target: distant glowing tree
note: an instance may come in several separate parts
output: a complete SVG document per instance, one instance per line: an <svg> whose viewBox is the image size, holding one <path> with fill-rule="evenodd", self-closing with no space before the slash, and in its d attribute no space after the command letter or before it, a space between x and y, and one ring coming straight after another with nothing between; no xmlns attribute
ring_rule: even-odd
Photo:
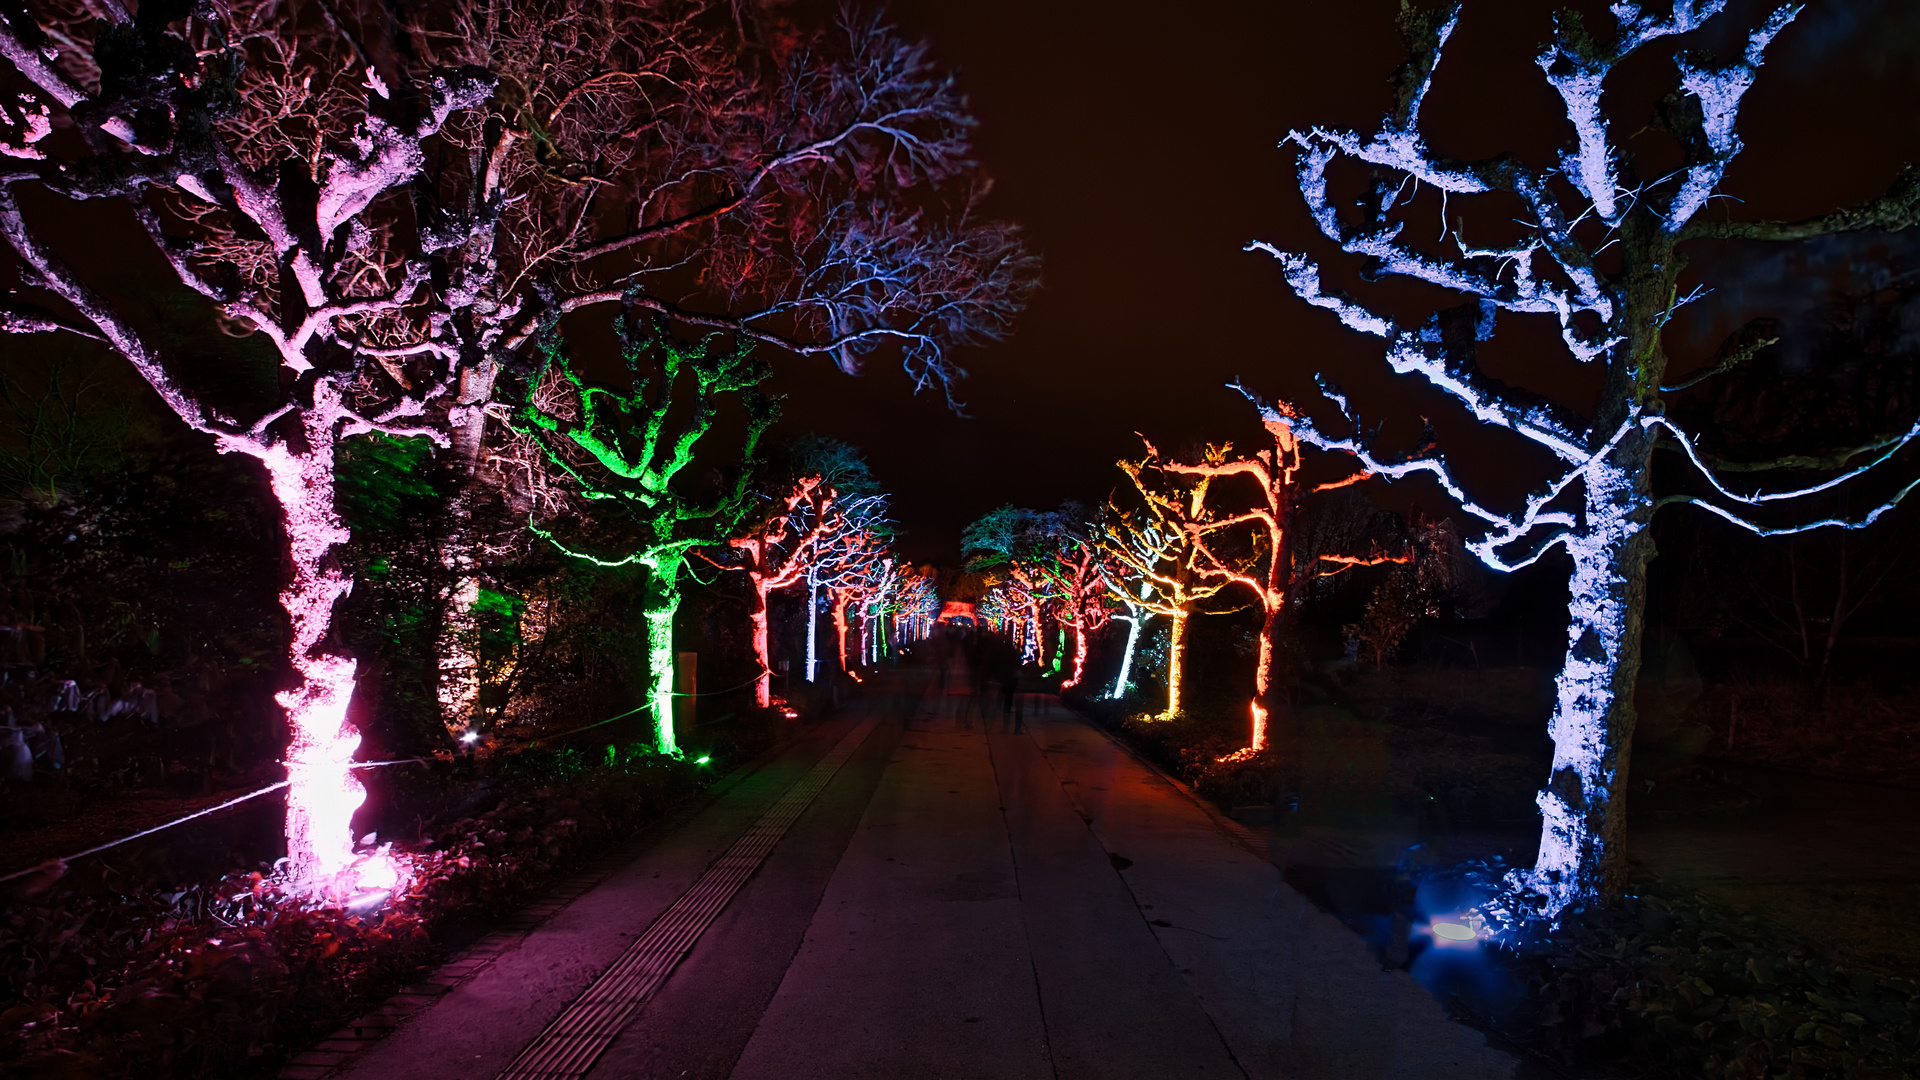
<svg viewBox="0 0 1920 1080"><path fill-rule="evenodd" d="M1478 503L1440 458L1378 462L1365 435L1339 439L1299 424L1302 440L1352 453L1384 477L1428 473L1487 530L1468 547L1494 570L1517 570L1557 546L1573 560L1567 648L1549 731L1555 746L1549 781L1538 797L1544 827L1536 865L1508 877L1515 894L1546 915L1617 889L1623 874L1624 799L1633 729L1651 515L1663 505L1694 505L1760 535L1867 526L1913 488L1909 482L1859 516L1784 522L1768 508L1856 480L1920 436L1920 425L1831 454L1738 464L1739 472L1814 468L1829 476L1801 487L1730 485L1728 463L1715 460L1668 417L1667 397L1746 361L1773 341L1749 325L1692 375L1671 381L1662 332L1677 308L1699 294L1680 292L1684 245L1709 240L1792 241L1844 232L1905 229L1920 219L1920 169L1903 169L1884 198L1800 222L1732 221L1731 200L1705 215L1742 143L1735 122L1767 49L1801 11L1798 5L1781 5L1741 36L1737 54L1721 60L1684 41L1722 11L1725 0L1615 1L1612 34L1597 37L1574 15L1563 15L1536 62L1562 104L1574 138L1554 166L1537 168L1508 153L1479 161L1452 161L1428 146L1420 110L1460 9L1403 9L1401 25L1411 56L1396 76L1392 110L1375 134L1316 128L1288 135L1298 152L1300 189L1320 230L1345 253L1362 257L1364 278L1407 277L1450 290L1461 302L1409 323L1327 287L1314 260L1261 242L1250 246L1276 257L1293 292L1350 328L1382 340L1391 370L1419 378L1484 425L1508 430L1554 464L1520 509L1501 510ZM1484 374L1475 357L1502 312L1552 319L1573 361L1599 369L1597 406L1584 417ZM1626 126L1663 135L1651 161L1615 135L1607 108L1629 98L1605 96L1608 82L1631 58L1670 38L1682 39L1673 59L1679 82L1646 123L1631 117ZM1693 465L1692 491L1655 495L1652 454L1665 446ZM1343 159L1357 162L1374 187L1358 205L1329 188L1329 168ZM1476 244L1465 240L1463 212L1484 206L1489 215ZM1417 207L1417 228L1403 228Z"/></svg>
<svg viewBox="0 0 1920 1080"><path fill-rule="evenodd" d="M808 592L807 606L806 677L809 682L817 681L818 665L817 630L824 596L829 612L838 607L834 589L844 583L861 581L876 552L884 550L883 538L891 526L886 519L887 501L883 495L869 494L841 498L830 508L828 525L816 549L816 556L802 573ZM841 627L836 620L836 634Z"/></svg>
<svg viewBox="0 0 1920 1080"><path fill-rule="evenodd" d="M881 560L879 576L858 600L861 626L862 654L866 665L875 665L885 658L889 648L886 632L890 614L896 609L901 581L901 568L896 557L890 555Z"/></svg>
<svg viewBox="0 0 1920 1080"><path fill-rule="evenodd" d="M1016 616L1005 587L997 584L988 587L983 593L975 608L975 616L983 626L997 634L1010 634Z"/></svg>
<svg viewBox="0 0 1920 1080"><path fill-rule="evenodd" d="M899 617L907 626L904 640L917 641L926 639L930 634L941 609L941 601L934 572L931 567L922 567L909 573L903 578L899 606Z"/></svg>
<svg viewBox="0 0 1920 1080"><path fill-rule="evenodd" d="M848 638L852 628L851 620L886 583L892 573L892 562L886 538L874 528L862 528L847 533L833 551L831 562L823 562L822 585L827 594L836 637L838 659L842 672L857 677L849 658Z"/></svg>
<svg viewBox="0 0 1920 1080"><path fill-rule="evenodd" d="M1190 618L1231 583L1222 576L1202 573L1203 552L1196 538L1213 517L1206 499L1212 476L1189 477L1165 471L1159 450L1143 437L1147 454L1139 461L1122 460L1117 466L1129 477L1145 509L1123 509L1110 503L1112 511L1103 527L1102 545L1116 570L1108 579L1112 595L1136 612L1115 696L1121 695L1142 617L1147 614L1163 615L1171 622L1166 665L1167 704L1163 715L1171 716L1181 711L1186 637Z"/></svg>
<svg viewBox="0 0 1920 1080"><path fill-rule="evenodd" d="M1069 524L1061 543L1051 558L1040 563L1040 571L1049 581L1049 592L1055 597L1052 608L1056 621L1071 633L1073 640L1072 674L1059 685L1062 692L1083 682L1089 650L1089 636L1100 631L1112 619L1113 610L1108 602L1110 570L1107 554L1093 539L1093 523L1082 521Z"/></svg>
<svg viewBox="0 0 1920 1080"><path fill-rule="evenodd" d="M675 657L672 625L681 601L681 578L692 549L726 545L751 507L748 479L761 435L774 418L775 404L759 387L771 372L752 357L753 342L710 336L694 343L675 338L661 319L629 308L615 321L629 384L620 390L587 382L556 332L547 334L538 367L530 374L510 423L537 441L551 463L576 485L589 514L532 523L535 530L566 554L603 567L637 564L648 572L643 607L648 636L649 700L659 752L678 754L672 705ZM721 402L731 399L744 409L745 425L738 444L724 444L714 432ZM732 465L735 478L703 491L695 461L713 470Z"/></svg>
<svg viewBox="0 0 1920 1080"><path fill-rule="evenodd" d="M1070 502L1054 512L1004 506L982 516L962 530L962 547L969 571L983 574L990 582L1004 588L1006 606L1020 613L1023 658L1045 665L1044 616L1063 598L1056 576L1049 569L1070 542L1076 522L1086 518L1083 508Z"/></svg>
<svg viewBox="0 0 1920 1080"><path fill-rule="evenodd" d="M745 570L753 598L749 609L752 643L761 672L755 682L755 701L758 708L772 707L769 635L769 599L772 593L804 581L809 567L820 557L822 545L830 540L835 524L837 493L818 476L805 476L793 482L748 533L728 540L728 545L739 557L738 569Z"/></svg>
<svg viewBox="0 0 1920 1080"><path fill-rule="evenodd" d="M1247 456L1236 456L1230 443L1208 447L1200 463L1155 460L1160 471L1210 483L1203 497L1217 503L1226 491L1232 501L1226 510L1209 507L1203 522L1185 525L1200 556L1194 565L1201 578L1252 591L1261 611L1249 744L1237 756L1256 755L1267 748L1276 647L1284 629L1283 623L1307 579L1323 572L1322 561L1339 567L1405 561L1408 556L1321 554L1311 560L1295 559L1296 520L1306 495L1339 488L1367 479L1370 473L1362 468L1335 480L1311 485L1302 478L1301 440L1295 430L1295 412L1287 402L1263 406L1263 419L1271 444ZM1149 457L1158 455L1149 443Z"/></svg>

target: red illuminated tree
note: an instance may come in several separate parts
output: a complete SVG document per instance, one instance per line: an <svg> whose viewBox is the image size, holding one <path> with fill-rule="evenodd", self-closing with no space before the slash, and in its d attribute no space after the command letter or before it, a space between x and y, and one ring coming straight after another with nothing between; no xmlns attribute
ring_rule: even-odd
<svg viewBox="0 0 1920 1080"><path fill-rule="evenodd" d="M1073 536L1066 538L1051 558L1040 564L1040 572L1048 581L1050 594L1054 597L1051 609L1058 623L1069 631L1073 639L1072 671L1070 677L1059 684L1062 692L1083 682L1089 649L1088 635L1099 632L1112 619L1113 611L1108 602L1109 584L1112 571L1106 552L1092 539L1092 525L1082 523Z"/></svg>
<svg viewBox="0 0 1920 1080"><path fill-rule="evenodd" d="M734 568L745 570L752 592L750 615L753 648L761 670L755 684L755 706L766 709L772 705L769 642L769 595L804 581L808 568L820 558L823 546L831 540L836 518L837 492L816 475L797 479L749 534L729 539L728 544L741 560Z"/></svg>
<svg viewBox="0 0 1920 1080"><path fill-rule="evenodd" d="M1155 459L1155 466L1166 473L1209 481L1208 499L1234 498L1228 491L1240 495L1225 510L1208 507L1202 520L1185 524L1200 557L1194 566L1202 578L1238 586L1253 593L1262 612L1249 743L1236 756L1254 755L1267 748L1276 650L1290 609L1304 581L1323 572L1321 562L1340 567L1408 561L1409 556L1374 552L1363 555L1324 553L1306 561L1295 558L1296 522L1303 500L1312 493L1346 487L1372 475L1363 468L1333 480L1311 485L1301 477L1302 443L1293 428L1295 411L1283 400L1263 409L1263 422L1272 444L1245 456L1236 456L1230 443L1207 447L1202 461L1191 464ZM1149 443L1149 458L1158 457Z"/></svg>

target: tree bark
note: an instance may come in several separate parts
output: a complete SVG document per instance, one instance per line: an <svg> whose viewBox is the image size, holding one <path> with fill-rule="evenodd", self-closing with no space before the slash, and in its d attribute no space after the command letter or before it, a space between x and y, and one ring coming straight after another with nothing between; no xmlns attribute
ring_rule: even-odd
<svg viewBox="0 0 1920 1080"><path fill-rule="evenodd" d="M1549 898L1551 911L1596 898L1617 895L1625 881L1624 838L1632 738L1635 730L1634 689L1641 664L1647 564L1654 552L1639 509L1645 507L1651 439L1634 435L1611 459L1595 464L1589 473L1585 531L1565 545L1573 559L1566 658L1556 681L1556 706L1548 729L1555 748L1548 784L1536 797L1543 818L1540 852L1533 869L1525 875L1533 889Z"/></svg>
<svg viewBox="0 0 1920 1080"><path fill-rule="evenodd" d="M1113 690L1108 697L1113 700L1118 700L1124 697L1130 675L1130 671L1141 628L1145 615L1133 617L1127 620L1129 628L1123 651L1122 661Z"/></svg>
<svg viewBox="0 0 1920 1080"><path fill-rule="evenodd" d="M668 556L653 560L642 560L650 572L646 589L643 614L647 625L649 690L648 695L653 715L656 747L660 753L676 756L679 752L672 709L673 701L675 661L673 623L680 602L679 579L684 560L681 556Z"/></svg>
<svg viewBox="0 0 1920 1080"><path fill-rule="evenodd" d="M1189 613L1181 612L1172 616L1168 652L1167 687L1168 699L1166 715L1170 717L1180 714L1182 706L1182 688L1185 646Z"/></svg>
<svg viewBox="0 0 1920 1080"><path fill-rule="evenodd" d="M755 682L755 702L757 707L762 709L771 708L771 678L769 636L768 591L764 584L764 579L756 577L753 582L753 606L750 612L752 642L760 672Z"/></svg>

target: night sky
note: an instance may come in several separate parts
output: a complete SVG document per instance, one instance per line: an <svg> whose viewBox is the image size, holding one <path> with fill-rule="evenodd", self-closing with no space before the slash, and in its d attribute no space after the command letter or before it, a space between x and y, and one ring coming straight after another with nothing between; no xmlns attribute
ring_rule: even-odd
<svg viewBox="0 0 1920 1080"><path fill-rule="evenodd" d="M1373 130L1388 101L1388 78L1403 56L1393 22L1399 0L1167 5L911 0L890 8L909 32L930 37L942 63L957 67L982 121L977 152L998 183L989 208L1022 224L1045 260L1043 289L1008 343L964 354L963 417L932 392L915 396L899 369L878 363L856 380L811 363L781 361L778 390L788 395L786 429L840 437L863 447L895 501L910 557L951 564L961 527L1002 502L1049 507L1068 497L1101 501L1120 478L1112 462L1137 450L1139 430L1169 449L1258 434L1250 408L1222 385L1238 375L1260 391L1308 400L1317 368L1351 391L1364 415L1410 437L1421 411L1430 411L1452 458L1478 464L1487 495L1518 492L1528 465L1498 433L1478 432L1435 398L1387 374L1377 346L1291 296L1270 259L1240 250L1254 238L1328 257L1292 182L1292 154L1275 146L1288 129L1315 124ZM1814 1L1775 45L1741 114L1746 147L1723 188L1743 201L1715 209L1745 217L1804 217L1881 194L1902 162L1920 160L1920 5L1903 0ZM1442 153L1473 158L1511 150L1545 163L1569 129L1532 59L1560 3L1470 0L1428 100L1428 133ZM1784 296L1823 294L1864 258L1886 260L1886 247L1839 246L1826 256L1751 265L1718 257L1707 276L1717 290L1668 336L1676 372L1711 354L1723 334ZM1550 335L1509 316L1484 362L1491 372L1584 408L1593 389ZM1618 134L1633 134L1671 82L1670 50L1651 50L1610 98ZM1430 310L1442 295L1421 285L1391 285L1409 317ZM1764 6L1737 2L1708 31L1750 26ZM1593 28L1610 28L1603 4L1583 4ZM1382 499L1400 507L1422 494L1399 488ZM1384 294L1349 277L1343 284L1370 299ZM1780 280L1787 262L1811 280Z"/></svg>

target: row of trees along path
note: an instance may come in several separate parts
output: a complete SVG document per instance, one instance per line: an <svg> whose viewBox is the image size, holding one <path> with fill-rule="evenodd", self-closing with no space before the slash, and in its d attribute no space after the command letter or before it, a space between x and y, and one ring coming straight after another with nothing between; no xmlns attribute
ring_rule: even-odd
<svg viewBox="0 0 1920 1080"><path fill-rule="evenodd" d="M1258 240L1247 248L1273 257L1296 296L1383 344L1388 368L1445 397L1473 422L1515 435L1543 476L1515 509L1478 496L1429 431L1409 449L1392 450L1324 375L1319 386L1336 422L1316 422L1302 406L1241 390L1260 410L1273 444L1249 456L1212 446L1195 462L1169 460L1149 443L1144 460L1123 463L1141 505L1119 506L1096 524L1078 506L1047 513L1006 508L976 522L965 539L972 563L992 585L980 610L1044 662L1043 614L1066 601L1063 566L1097 540L1109 565L1110 597L1128 623L1126 672L1142 619L1158 613L1172 620L1168 709L1179 709L1183 631L1190 616L1225 594L1254 596L1264 615L1248 753L1261 749L1272 704L1274 642L1305 573L1407 556L1380 552L1290 554L1299 499L1313 490L1297 477L1303 446L1346 458L1350 473L1327 484L1427 478L1483 531L1466 546L1494 571L1516 571L1559 549L1572 561L1570 619L1550 732L1556 751L1538 803L1544 821L1537 865L1507 878L1522 911L1547 917L1618 889L1624 872L1622 836L1653 514L1668 506L1693 506L1761 536L1868 527L1920 484L1883 470L1920 436L1920 422L1843 445L1760 460L1728 460L1668 415L1674 397L1744 364L1778 340L1768 320L1755 318L1678 378L1663 336L1677 309L1703 293L1681 291L1688 247L1716 241L1789 242L1849 232L1907 229L1920 219L1920 168L1903 169L1883 197L1800 221L1733 221L1723 180L1743 145L1735 126L1768 51L1802 10L1787 3L1737 31L1735 55L1718 59L1688 42L1725 8L1724 0L1619 1L1605 37L1565 14L1536 63L1575 137L1552 167L1533 166L1515 154L1456 161L1429 144L1421 111L1462 8L1404 6L1399 22L1410 56L1394 77L1392 109L1372 133L1318 127L1288 134L1306 207L1326 242L1358 263L1361 279L1411 278L1452 295L1443 305L1409 317L1385 299L1367 304L1326 283L1318 258ZM1477 357L1503 315L1550 319L1572 365L1598 372L1597 404L1584 414L1484 374ZM1638 55L1673 44L1677 86L1630 129L1666 137L1632 143L1617 136L1602 96ZM1823 517L1818 497L1846 485L1869 488L1864 511ZM1692 470L1674 489L1656 490L1654 461L1664 451ZM1534 350L1527 375L1555 377ZM1223 484L1248 489L1221 503Z"/></svg>
<svg viewBox="0 0 1920 1080"><path fill-rule="evenodd" d="M619 508L593 529L633 528L622 551L650 569L649 620L671 609L687 544L728 540L744 502L728 491L699 506L665 493L695 455L747 460L772 408L758 393L768 352L823 357L850 371L883 350L936 391L955 375L950 349L1001 337L1035 283L1035 264L1012 227L979 215L986 184L968 144L973 120L951 79L883 21L849 14L821 27L757 7L721 4L604 5L572 0L424 5L403 16L382 5L187 4L185 0L101 1L86 10L50 3L0 16L0 51L32 92L1 110L0 225L26 290L0 316L8 333L72 333L95 339L134 366L182 422L264 465L284 516L291 576L281 598L294 627L287 656L300 684L278 696L292 732L288 841L297 882L334 898L392 883L392 860L355 855L348 820L364 794L347 766L360 737L344 717L359 666L332 637L332 611L351 584L330 555L347 536L333 505L335 454L342 441L371 433L432 438L474 476L490 413L503 407L560 462L560 441L589 454L599 474L577 467L578 503ZM246 338L207 364L148 317L122 275L149 262L197 298L179 314ZM633 385L590 391L559 327L610 312ZM475 664L451 654L440 665L449 710L473 709ZM722 396L744 404L747 434L720 448L706 420ZM271 401L234 390L263 348L281 373ZM456 527L444 560L458 574L475 569L474 540ZM572 385L575 414L544 409L538 393L558 379ZM466 585L450 590L454 617L440 647L456 652ZM671 649L655 642L655 687L670 685ZM145 251L109 266L90 247L124 253L138 236ZM684 404L695 417L669 420L663 410ZM501 373L520 390L497 401Z"/></svg>

